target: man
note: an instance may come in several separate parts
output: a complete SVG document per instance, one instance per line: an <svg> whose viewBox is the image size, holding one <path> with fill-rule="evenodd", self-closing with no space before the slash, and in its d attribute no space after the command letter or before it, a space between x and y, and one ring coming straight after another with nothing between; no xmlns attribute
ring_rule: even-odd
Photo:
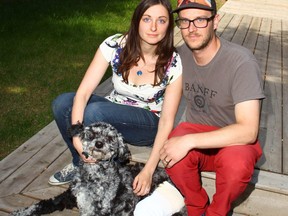
<svg viewBox="0 0 288 216"><path fill-rule="evenodd" d="M231 205L242 193L250 181L254 170L254 166L261 155L262 151L257 139L259 125L260 107L260 100L264 98L261 82L260 70L256 60L250 51L245 48L218 37L215 32L219 22L219 17L216 12L216 4L214 0L178 0L177 8L173 12L179 13L175 23L180 29L185 44L178 49L183 65L183 94L187 102L186 121L177 126L171 133L160 152L160 158L166 167L167 172L176 186L185 198L185 202L189 216L196 216L204 215L209 216L219 215L224 216L230 211ZM207 194L201 184L200 171L214 171L216 175L216 192L210 202Z"/></svg>

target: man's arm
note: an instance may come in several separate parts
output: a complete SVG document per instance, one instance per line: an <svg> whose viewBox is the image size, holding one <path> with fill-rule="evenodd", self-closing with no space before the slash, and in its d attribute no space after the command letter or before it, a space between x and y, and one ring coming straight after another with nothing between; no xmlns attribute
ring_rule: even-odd
<svg viewBox="0 0 288 216"><path fill-rule="evenodd" d="M163 147L160 152L160 159L170 161L168 167L172 166L186 156L190 150L195 149L203 149L220 148L235 145L242 145L251 144L255 142L257 138L259 126L260 110L260 100L250 100L244 102L238 103L235 107L235 114L236 120L235 124L229 125L214 131L201 133L189 134L179 137L174 137L166 141Z"/></svg>

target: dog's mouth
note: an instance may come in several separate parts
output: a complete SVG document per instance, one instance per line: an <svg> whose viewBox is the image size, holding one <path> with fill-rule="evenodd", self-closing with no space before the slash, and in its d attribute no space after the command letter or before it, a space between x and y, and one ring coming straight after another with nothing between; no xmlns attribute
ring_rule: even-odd
<svg viewBox="0 0 288 216"><path fill-rule="evenodd" d="M89 149L89 155L95 159L95 160L100 161L110 160L112 158L112 154L111 152L107 153L103 152L102 150L95 147L93 147Z"/></svg>

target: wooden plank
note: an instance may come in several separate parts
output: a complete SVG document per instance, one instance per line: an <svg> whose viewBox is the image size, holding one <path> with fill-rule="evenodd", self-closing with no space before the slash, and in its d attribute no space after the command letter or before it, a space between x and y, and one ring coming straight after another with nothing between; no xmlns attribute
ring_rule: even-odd
<svg viewBox="0 0 288 216"><path fill-rule="evenodd" d="M30 191L26 193L23 194L24 196L32 198L36 200L36 199L40 200L53 198L58 195L62 193L68 189L68 184L64 185L66 186L54 186L47 188L39 190Z"/></svg>
<svg viewBox="0 0 288 216"><path fill-rule="evenodd" d="M271 20L269 19L263 18L261 21L261 26L259 32L257 43L256 43L254 55L255 55L257 59L264 78L264 82L263 84L265 90L265 78L267 70L267 64L269 45L270 34L271 24ZM262 103L261 117L260 122L259 136L259 140L261 144L262 148L264 146L266 142L267 130L267 117L269 113L269 110L267 110L266 105L269 101L270 99L266 97ZM262 168L263 165L266 161L265 155L260 158L260 159L257 164L256 167Z"/></svg>
<svg viewBox="0 0 288 216"><path fill-rule="evenodd" d="M282 118L282 95L281 72L281 21L272 20L271 32L267 65L267 69L265 81L265 86L264 90L265 92L266 98L263 102L262 107L265 111L266 116L266 120L265 124L267 128L265 140L262 140L264 154L261 158L265 159L265 163L261 168L269 171L281 173L282 171L282 124L281 126Z"/></svg>
<svg viewBox="0 0 288 216"><path fill-rule="evenodd" d="M234 204L238 205L233 209L233 210L237 212L237 213L241 213L245 215L254 216L287 216L288 209L287 200L287 196L282 194L273 193L263 190L257 190L252 186L254 185L249 185L240 198Z"/></svg>
<svg viewBox="0 0 288 216"><path fill-rule="evenodd" d="M220 8L225 12L229 12L235 14L248 15L252 15L255 17L267 17L267 18L280 20L283 19L288 20L288 4L287 0L276 0L270 1L264 0L266 1L261 1L261 5L259 5L259 1L257 0L229 0Z"/></svg>
<svg viewBox="0 0 288 216"><path fill-rule="evenodd" d="M185 115L186 101L184 97L182 97L179 105L177 113L175 118L174 127L180 123L178 122L180 122L184 121L186 116Z"/></svg>
<svg viewBox="0 0 288 216"><path fill-rule="evenodd" d="M283 81L282 79L283 87L283 173L288 175L288 22L282 21L282 39L283 43L282 48L283 55L282 59L283 69Z"/></svg>
<svg viewBox="0 0 288 216"><path fill-rule="evenodd" d="M261 21L261 26L259 32L258 38L256 43L254 55L255 55L258 61L260 68L262 72L263 78L266 74L267 70L266 68L267 66L269 46L270 35L271 27L271 20L266 18L263 18Z"/></svg>
<svg viewBox="0 0 288 216"><path fill-rule="evenodd" d="M251 183L255 184L255 187L260 189L262 190L269 191L275 193L284 195L288 196L288 183L287 185L288 180L288 176L286 175L275 173L270 172L262 170L255 169L255 170L252 177Z"/></svg>
<svg viewBox="0 0 288 216"><path fill-rule="evenodd" d="M231 31L230 28L230 23L232 20L234 16L233 14L228 14L226 13L224 17L222 17L217 28L217 34L219 37L223 37L226 38L225 36L226 32ZM224 33L224 37L223 35Z"/></svg>
<svg viewBox="0 0 288 216"><path fill-rule="evenodd" d="M256 169L255 169L252 177L251 184L255 185L255 188L262 190L269 191L275 193L282 194L288 196L288 183L287 185L288 180L288 176L276 173L272 173L267 171ZM207 178L215 180L217 175L213 172L201 172L202 178Z"/></svg>
<svg viewBox="0 0 288 216"><path fill-rule="evenodd" d="M250 27L244 42L243 45L243 46L247 48L254 53L255 52L255 48L259 31L260 30L261 20L262 19L253 17Z"/></svg>
<svg viewBox="0 0 288 216"><path fill-rule="evenodd" d="M220 18L221 19L217 28L217 35L220 37L222 37L222 35L227 28L230 28L228 27L230 23L233 18L233 14L225 13L221 13L219 10Z"/></svg>
<svg viewBox="0 0 288 216"><path fill-rule="evenodd" d="M235 44L243 45L243 43L245 39L247 34L248 34L248 30L250 29L250 25L252 20L252 17L250 16L244 16L239 25L232 40L232 42L237 43Z"/></svg>
<svg viewBox="0 0 288 216"><path fill-rule="evenodd" d="M144 147L139 147L132 145L128 144L129 150L131 151L132 157L132 161L135 162L146 163L148 159L152 149L151 147L147 147L143 146Z"/></svg>
<svg viewBox="0 0 288 216"><path fill-rule="evenodd" d="M176 26L174 28L174 46L176 47L182 45L183 43L182 37L180 29Z"/></svg>
<svg viewBox="0 0 288 216"><path fill-rule="evenodd" d="M221 35L221 37L229 41L231 41L234 36L243 17L240 15L234 15L231 21L230 22L228 27L226 27L224 31Z"/></svg>
<svg viewBox="0 0 288 216"><path fill-rule="evenodd" d="M61 169L72 161L72 157L69 149L67 148L63 154L59 155L59 156L52 164L51 163L47 169L46 169L33 181L24 189L23 189L22 193L26 193L25 194L32 191L38 191L44 189L46 189L50 190L51 187L55 187L56 186L51 186L48 182L49 177L55 173L57 171L61 170ZM65 145L63 140L60 141L64 143L62 144Z"/></svg>
<svg viewBox="0 0 288 216"><path fill-rule="evenodd" d="M78 211L65 209L66 210L61 211L57 211L50 214L48 215L51 216L79 216L79 212Z"/></svg>
<svg viewBox="0 0 288 216"><path fill-rule="evenodd" d="M9 179L5 179L1 184L1 197L19 193L38 177L53 161L67 149L67 147L62 141L62 137L58 136L53 140L52 140L50 144L43 147L40 151L29 160L27 162L23 163L21 167L10 175Z"/></svg>
<svg viewBox="0 0 288 216"><path fill-rule="evenodd" d="M62 211L57 211L50 214L48 215L51 216L79 216L79 214L78 210L73 210L75 209L71 210L65 209Z"/></svg>
<svg viewBox="0 0 288 216"><path fill-rule="evenodd" d="M1 198L0 201L0 215L7 215L9 213L18 209L26 207L31 205L39 201L39 200L31 198L26 196L20 195L13 195L9 196L4 199ZM64 211L57 211L51 214L49 214L47 215L54 216L79 216L79 214L78 209L68 210L65 209Z"/></svg>
<svg viewBox="0 0 288 216"><path fill-rule="evenodd" d="M4 198L0 198L0 207L1 211L7 212L11 212L17 209L24 207L29 206L38 201L38 200L20 195L16 194L17 195L11 195Z"/></svg>
<svg viewBox="0 0 288 216"><path fill-rule="evenodd" d="M30 192L24 195L23 194L17 195L11 195L6 197L2 197L0 200L0 209L5 210L3 211L9 212L14 211L14 210L29 206L40 201L40 200L52 198L63 192L67 190L67 187L62 187L58 186L58 187L53 186L55 187L51 187L48 189L40 190L32 192Z"/></svg>
<svg viewBox="0 0 288 216"><path fill-rule="evenodd" d="M55 125L55 122L51 122L51 123L41 130L35 135L26 142L20 146L14 151L2 160L0 162L0 173L1 171L0 180L0 184L6 179L14 172L18 169L26 162L40 151L52 140L60 133Z"/></svg>
<svg viewBox="0 0 288 216"><path fill-rule="evenodd" d="M94 93L98 95L99 96L105 96L109 94L112 90L113 88L112 83L111 79L112 81L112 76L110 77L103 82L95 89Z"/></svg>
<svg viewBox="0 0 288 216"><path fill-rule="evenodd" d="M0 215L3 216L8 216L10 214L6 212L5 212L0 209Z"/></svg>

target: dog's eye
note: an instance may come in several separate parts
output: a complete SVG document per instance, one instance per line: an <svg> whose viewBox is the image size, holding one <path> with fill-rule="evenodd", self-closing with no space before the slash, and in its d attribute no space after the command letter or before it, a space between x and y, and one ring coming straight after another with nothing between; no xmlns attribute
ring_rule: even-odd
<svg viewBox="0 0 288 216"><path fill-rule="evenodd" d="M95 137L94 133L91 131L86 131L85 138L87 140L92 141Z"/></svg>
<svg viewBox="0 0 288 216"><path fill-rule="evenodd" d="M100 141L96 141L95 146L97 148L102 148L104 144Z"/></svg>

